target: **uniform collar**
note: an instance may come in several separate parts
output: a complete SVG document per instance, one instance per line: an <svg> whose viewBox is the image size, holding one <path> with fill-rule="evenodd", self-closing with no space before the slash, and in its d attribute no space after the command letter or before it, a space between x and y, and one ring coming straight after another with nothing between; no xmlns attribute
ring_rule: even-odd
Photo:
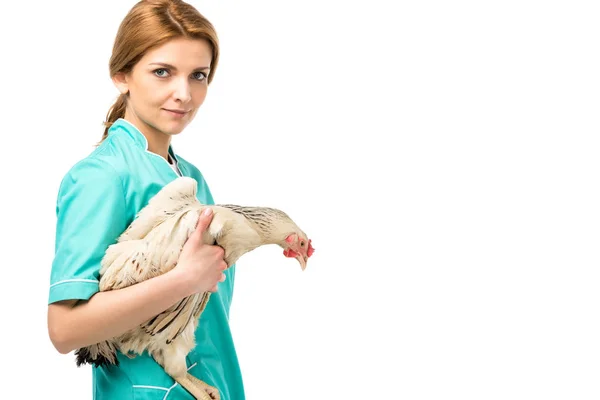
<svg viewBox="0 0 600 400"><path fill-rule="evenodd" d="M148 143L146 138L138 128L130 122L122 118L118 118L109 128L108 133L109 136L120 131L124 133L128 137L133 140L136 145L147 152L151 153L148 149ZM168 151L172 158L177 162L179 162L178 158L175 154L171 144L170 143Z"/></svg>

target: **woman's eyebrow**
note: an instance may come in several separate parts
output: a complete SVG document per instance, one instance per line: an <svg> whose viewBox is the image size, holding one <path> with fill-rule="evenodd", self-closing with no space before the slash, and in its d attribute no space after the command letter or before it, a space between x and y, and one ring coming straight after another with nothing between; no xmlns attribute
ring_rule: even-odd
<svg viewBox="0 0 600 400"><path fill-rule="evenodd" d="M174 66L167 63L157 62L153 63L148 64L150 65L156 65L160 66L174 70L176 70L178 69ZM209 67L197 67L199 68L195 68L195 70L207 70L211 68Z"/></svg>

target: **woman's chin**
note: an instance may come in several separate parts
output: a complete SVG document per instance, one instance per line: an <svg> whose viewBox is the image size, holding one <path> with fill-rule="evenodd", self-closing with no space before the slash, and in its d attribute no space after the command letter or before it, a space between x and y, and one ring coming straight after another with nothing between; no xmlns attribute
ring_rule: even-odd
<svg viewBox="0 0 600 400"><path fill-rule="evenodd" d="M161 125L161 131L170 135L176 135L182 132L187 125L187 121L164 121Z"/></svg>

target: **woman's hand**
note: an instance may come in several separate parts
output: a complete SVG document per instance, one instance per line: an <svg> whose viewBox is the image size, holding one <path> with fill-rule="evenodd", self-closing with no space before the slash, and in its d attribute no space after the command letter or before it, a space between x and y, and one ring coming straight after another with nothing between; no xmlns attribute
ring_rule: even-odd
<svg viewBox="0 0 600 400"><path fill-rule="evenodd" d="M225 274L222 272L228 267L224 259L224 250L220 246L204 244L202 241L202 235L208 228L213 218L212 209L208 207L203 210L199 218L195 230L188 239L182 249L177 266L172 271L183 275L183 281L186 282L186 289L191 294L203 292L217 292L217 283L225 280Z"/></svg>

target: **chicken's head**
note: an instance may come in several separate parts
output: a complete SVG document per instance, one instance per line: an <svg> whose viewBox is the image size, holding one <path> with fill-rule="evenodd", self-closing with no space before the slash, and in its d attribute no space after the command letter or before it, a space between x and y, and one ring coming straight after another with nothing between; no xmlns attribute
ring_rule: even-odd
<svg viewBox="0 0 600 400"><path fill-rule="evenodd" d="M299 262L303 271L306 267L308 258L313 254L314 250L311 244L311 240L306 237L303 233L293 233L288 235L285 239L284 256L292 258L296 258Z"/></svg>

